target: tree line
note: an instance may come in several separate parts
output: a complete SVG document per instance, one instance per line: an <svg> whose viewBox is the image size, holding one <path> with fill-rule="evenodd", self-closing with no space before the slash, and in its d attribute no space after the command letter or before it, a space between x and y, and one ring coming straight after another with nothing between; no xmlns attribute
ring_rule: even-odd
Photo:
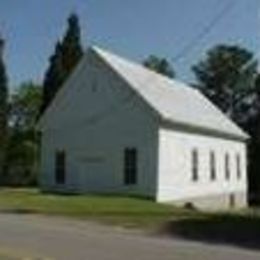
<svg viewBox="0 0 260 260"><path fill-rule="evenodd" d="M39 154L40 138L35 129L37 120L50 104L58 91L83 56L83 50L81 38L81 30L77 14L71 14L67 21L67 27L62 39L56 42L53 54L49 57L49 65L46 71L42 84L36 84L32 82L23 83L14 93L10 94L8 87L8 79L2 54L0 57L0 185L31 185L36 184L39 164ZM195 82L189 82L192 86L198 89L251 136L248 145L249 149L248 156L249 167L248 176L251 198L253 200L260 200L260 163L257 158L260 157L260 75L257 70L257 63L256 59L251 51L241 46L226 44L219 44L209 49L204 57L191 68L195 76ZM171 78L177 77L175 70L169 59L155 55L151 55L143 60L143 65L148 68ZM0 45L4 45L1 40Z"/></svg>

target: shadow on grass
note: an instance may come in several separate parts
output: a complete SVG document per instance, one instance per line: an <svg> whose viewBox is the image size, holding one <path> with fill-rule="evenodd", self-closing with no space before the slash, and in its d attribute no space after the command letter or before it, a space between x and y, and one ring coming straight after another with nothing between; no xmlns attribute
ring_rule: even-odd
<svg viewBox="0 0 260 260"><path fill-rule="evenodd" d="M10 214L17 214L24 215L39 214L39 212L37 210L24 208L15 208L13 209L2 209L1 208L0 213L5 214L3 213Z"/></svg>
<svg viewBox="0 0 260 260"><path fill-rule="evenodd" d="M103 192L104 193L96 192L86 192L82 193L77 191L63 191L65 190L57 191L40 190L40 193L50 195L65 196L69 197L84 196L88 197L105 198L128 198L139 199L149 201L154 201L154 198L151 196L142 195L133 193L123 194L125 193L115 193L107 192L109 193Z"/></svg>
<svg viewBox="0 0 260 260"><path fill-rule="evenodd" d="M163 228L163 233L171 236L189 240L193 240L207 243L216 244L223 244L252 249L260 250L260 215L251 214L243 215L230 215L226 214L220 215L213 215L196 218L178 220L174 220L167 223Z"/></svg>

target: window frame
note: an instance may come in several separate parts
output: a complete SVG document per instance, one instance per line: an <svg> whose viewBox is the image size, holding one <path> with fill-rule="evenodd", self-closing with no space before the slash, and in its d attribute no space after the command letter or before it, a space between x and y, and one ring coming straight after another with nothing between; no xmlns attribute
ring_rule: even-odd
<svg viewBox="0 0 260 260"><path fill-rule="evenodd" d="M197 148L193 148L191 153L192 155L191 161L192 165L191 167L192 173L192 180L193 182L197 182L199 179L199 153Z"/></svg>
<svg viewBox="0 0 260 260"><path fill-rule="evenodd" d="M61 185L66 183L66 152L63 150L57 150L55 153L55 182L57 185Z"/></svg>
<svg viewBox="0 0 260 260"><path fill-rule="evenodd" d="M210 151L210 161L209 159L210 165L210 179L211 181L215 181L217 179L216 168L216 156L214 151Z"/></svg>
<svg viewBox="0 0 260 260"><path fill-rule="evenodd" d="M124 185L127 186L136 185L138 181L138 152L137 148L133 147L132 148L128 147L124 149Z"/></svg>
<svg viewBox="0 0 260 260"><path fill-rule="evenodd" d="M225 164L224 162L225 168L225 178L226 180L230 180L231 176L230 167L230 157L229 153L225 153Z"/></svg>
<svg viewBox="0 0 260 260"><path fill-rule="evenodd" d="M242 176L241 167L241 157L239 153L237 153L236 156L236 167L237 175L237 179L240 180Z"/></svg>

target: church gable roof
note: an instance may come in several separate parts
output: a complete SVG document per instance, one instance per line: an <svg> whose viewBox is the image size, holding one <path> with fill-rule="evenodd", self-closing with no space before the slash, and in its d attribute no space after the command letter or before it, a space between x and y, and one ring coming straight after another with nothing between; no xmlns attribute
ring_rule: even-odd
<svg viewBox="0 0 260 260"><path fill-rule="evenodd" d="M244 140L248 139L248 135L222 112L198 90L174 79L170 79L133 62L127 60L109 52L97 47L92 47L91 49L119 74L128 84L131 87L161 116L163 120L182 125L194 128L198 128L243 139Z"/></svg>
<svg viewBox="0 0 260 260"><path fill-rule="evenodd" d="M223 113L208 99L198 90L174 79L168 78L150 70L139 64L130 61L98 47L89 47L89 49L70 77L60 89L51 103L39 120L37 127L40 128L45 124L44 118L50 117L47 115L53 113L53 109L62 98L66 89L70 87L76 79L83 71L84 64L88 63L89 52L100 59L120 77L127 83L128 87L131 87L144 101L150 107L159 115L163 122L167 122L177 126L187 127L187 130L192 129L196 129L206 133L214 133L224 137L238 138L240 140L245 140L249 138L247 134Z"/></svg>

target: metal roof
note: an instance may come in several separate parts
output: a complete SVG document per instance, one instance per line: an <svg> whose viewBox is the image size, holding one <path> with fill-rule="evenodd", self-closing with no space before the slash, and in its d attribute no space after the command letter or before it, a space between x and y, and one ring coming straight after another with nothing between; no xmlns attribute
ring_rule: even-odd
<svg viewBox="0 0 260 260"><path fill-rule="evenodd" d="M246 140L249 136L239 127L223 113L209 100L198 90L174 79L170 79L146 68L139 64L130 61L95 46L90 48L91 49L119 74L151 107L158 112L162 119L170 122L190 127L193 127L231 136Z"/></svg>

